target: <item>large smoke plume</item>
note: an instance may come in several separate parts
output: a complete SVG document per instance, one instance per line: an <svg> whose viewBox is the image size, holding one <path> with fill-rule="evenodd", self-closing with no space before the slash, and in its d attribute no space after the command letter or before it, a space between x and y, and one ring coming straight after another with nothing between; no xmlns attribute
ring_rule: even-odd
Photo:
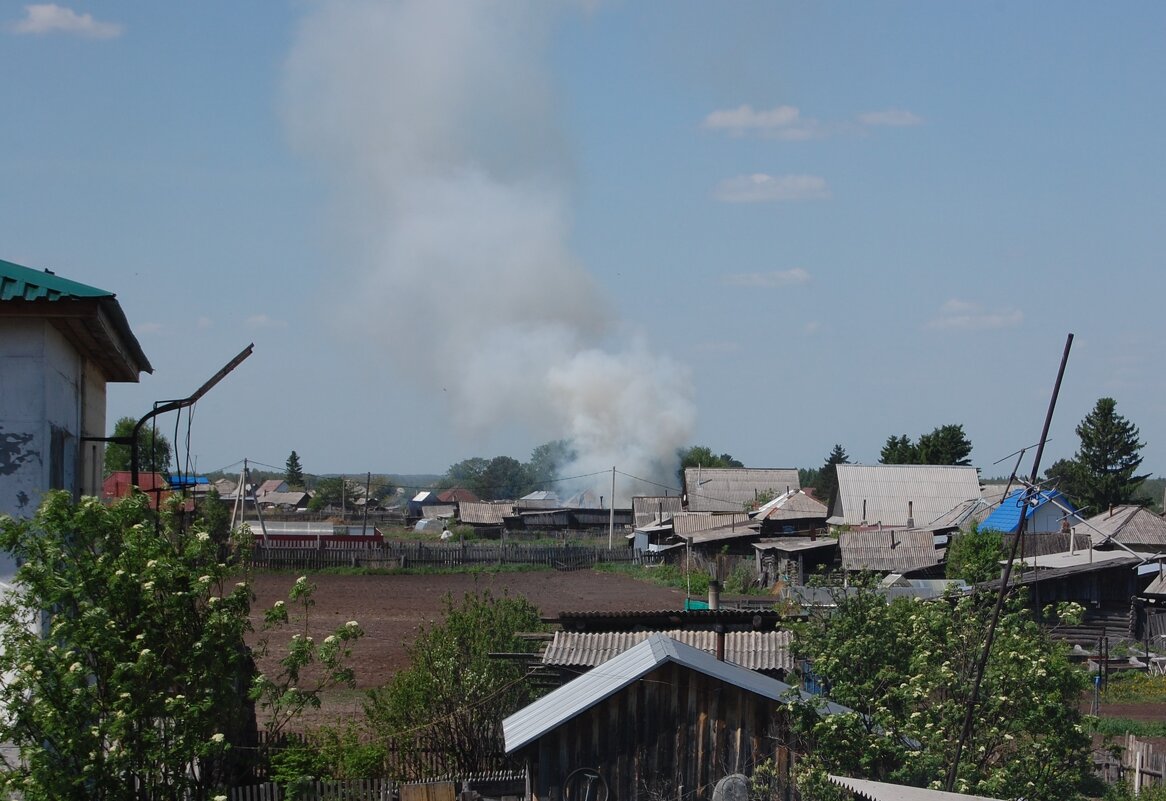
<svg viewBox="0 0 1166 801"><path fill-rule="evenodd" d="M687 370L655 354L612 315L601 291L569 251L571 162L557 119L545 53L555 12L545 3L354 2L317 5L301 26L286 67L285 118L294 145L321 165L334 191L334 219L356 272L347 278L361 288L349 315L373 340L394 343L397 357L425 347L419 379L445 391L455 423L467 433L520 424L539 437L572 439L580 456L572 471L589 472L611 468L671 483L677 448L688 440L695 419Z"/></svg>

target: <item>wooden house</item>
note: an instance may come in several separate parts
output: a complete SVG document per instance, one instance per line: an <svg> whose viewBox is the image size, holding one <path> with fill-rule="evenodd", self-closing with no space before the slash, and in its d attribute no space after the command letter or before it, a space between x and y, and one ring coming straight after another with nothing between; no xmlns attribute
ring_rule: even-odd
<svg viewBox="0 0 1166 801"><path fill-rule="evenodd" d="M709 797L717 780L731 773L751 774L757 764L772 759L782 773L788 774L792 760L784 705L800 692L784 683L718 659L709 654L657 633L503 720L506 752L525 761L528 778L527 798L545 801L584 796L584 787L572 783L580 782L610 799L637 801L667 797ZM826 713L849 711L836 705L827 705Z"/></svg>

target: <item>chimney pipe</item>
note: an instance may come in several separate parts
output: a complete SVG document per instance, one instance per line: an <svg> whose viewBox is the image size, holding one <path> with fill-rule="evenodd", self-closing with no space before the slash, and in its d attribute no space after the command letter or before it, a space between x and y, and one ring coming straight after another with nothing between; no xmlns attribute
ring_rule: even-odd
<svg viewBox="0 0 1166 801"><path fill-rule="evenodd" d="M867 513L867 500L863 498L862 515L862 522L866 523Z"/></svg>
<svg viewBox="0 0 1166 801"><path fill-rule="evenodd" d="M716 642L716 651L715 656L718 661L725 661L725 624L718 622L715 624Z"/></svg>
<svg viewBox="0 0 1166 801"><path fill-rule="evenodd" d="M914 528L913 511L913 501L909 500L908 503L908 514L907 521L906 525L908 529Z"/></svg>
<svg viewBox="0 0 1166 801"><path fill-rule="evenodd" d="M719 609L720 589L720 582L716 578L709 581L708 599L709 609L715 611Z"/></svg>

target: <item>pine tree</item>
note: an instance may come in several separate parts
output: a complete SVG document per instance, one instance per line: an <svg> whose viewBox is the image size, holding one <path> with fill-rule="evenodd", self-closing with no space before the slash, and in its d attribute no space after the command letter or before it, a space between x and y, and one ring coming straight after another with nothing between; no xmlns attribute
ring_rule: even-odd
<svg viewBox="0 0 1166 801"><path fill-rule="evenodd" d="M287 460L285 470L285 481L290 489L302 489L304 485L304 476L300 460L295 450L293 450Z"/></svg>
<svg viewBox="0 0 1166 801"><path fill-rule="evenodd" d="M849 463L849 458L841 444L836 444L826 459L822 468L818 471L814 487L815 492L819 500L829 506L837 489L837 474L836 465Z"/></svg>
<svg viewBox="0 0 1166 801"><path fill-rule="evenodd" d="M1135 491L1150 474L1135 475L1142 462L1141 451L1145 444L1140 441L1138 427L1116 412L1116 400L1102 397L1075 429L1080 441L1080 447L1074 458L1078 482L1076 499L1093 513L1098 513L1112 506L1133 502Z"/></svg>
<svg viewBox="0 0 1166 801"><path fill-rule="evenodd" d="M911 439L906 434L899 436L889 436L880 453L880 463L892 465L916 464L918 460L918 449Z"/></svg>

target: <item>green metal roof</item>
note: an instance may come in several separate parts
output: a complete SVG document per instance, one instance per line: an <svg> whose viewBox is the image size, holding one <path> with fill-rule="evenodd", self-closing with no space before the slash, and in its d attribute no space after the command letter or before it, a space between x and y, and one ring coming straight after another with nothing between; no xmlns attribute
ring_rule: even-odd
<svg viewBox="0 0 1166 801"><path fill-rule="evenodd" d="M0 301L21 300L33 301L78 298L114 298L114 293L63 278L51 272L36 270L2 260L0 260Z"/></svg>

